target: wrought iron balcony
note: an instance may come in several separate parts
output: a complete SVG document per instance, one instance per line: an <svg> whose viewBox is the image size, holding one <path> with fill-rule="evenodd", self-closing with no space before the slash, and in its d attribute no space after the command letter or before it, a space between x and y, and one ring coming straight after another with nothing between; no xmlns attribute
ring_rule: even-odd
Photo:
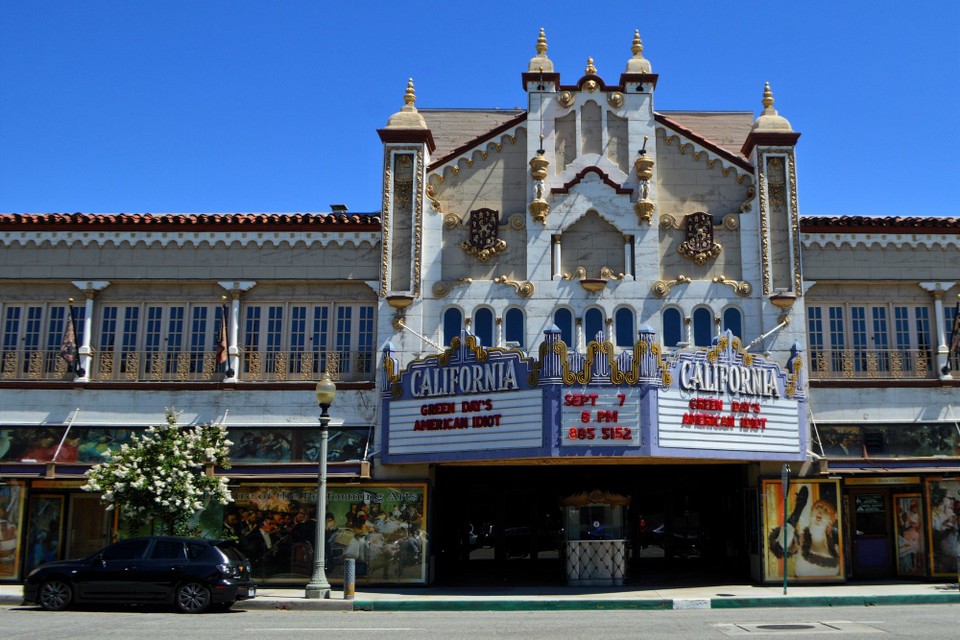
<svg viewBox="0 0 960 640"><path fill-rule="evenodd" d="M332 351L320 352L298 351L245 352L241 356L239 378L246 381L297 381L316 380L323 371L328 372L332 380L343 381L373 381L374 355L372 351Z"/></svg>
<svg viewBox="0 0 960 640"><path fill-rule="evenodd" d="M0 380L7 381L52 380L71 380L75 377L71 369L71 364L60 357L60 349L55 350L3 350L0 356Z"/></svg>
<svg viewBox="0 0 960 640"><path fill-rule="evenodd" d="M215 382L223 379L225 366L217 362L216 352L168 351L107 351L94 353L91 360L89 375L91 381L144 382ZM330 351L317 353L300 351L270 351L266 352L245 352L241 353L238 379L242 381L308 381L317 379L322 371L329 372L333 380L346 381L373 381L374 354L370 351ZM60 350L0 351L0 381L72 381L76 377L70 363L60 357Z"/></svg>
<svg viewBox="0 0 960 640"><path fill-rule="evenodd" d="M932 352L928 350L863 350L857 349L829 350L810 348L810 379L826 380L879 379L900 380L936 378L939 372L935 372L936 360Z"/></svg>

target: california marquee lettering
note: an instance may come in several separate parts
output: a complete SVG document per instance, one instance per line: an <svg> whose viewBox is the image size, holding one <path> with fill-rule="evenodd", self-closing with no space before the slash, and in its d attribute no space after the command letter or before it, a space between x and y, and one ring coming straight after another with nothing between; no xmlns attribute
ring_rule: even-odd
<svg viewBox="0 0 960 640"><path fill-rule="evenodd" d="M679 386L686 391L705 391L717 393L728 393L732 395L746 395L776 398L780 397L777 385L776 372L770 368L749 367L735 364L687 361L680 363L679 376Z"/></svg>
<svg viewBox="0 0 960 640"><path fill-rule="evenodd" d="M501 360L482 364L474 364L428 369L417 369L409 371L409 382L412 395L417 398L440 396L498 392L515 390L519 389L517 372L514 361Z"/></svg>

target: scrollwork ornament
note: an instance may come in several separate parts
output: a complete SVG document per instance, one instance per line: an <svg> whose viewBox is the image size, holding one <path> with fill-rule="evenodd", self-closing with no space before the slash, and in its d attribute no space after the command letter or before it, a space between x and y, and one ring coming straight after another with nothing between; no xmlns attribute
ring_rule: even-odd
<svg viewBox="0 0 960 640"><path fill-rule="evenodd" d="M748 282L744 281L738 281L726 278L726 277L722 275L713 279L713 282L719 284L727 285L731 286L736 294L745 297L750 295L752 288Z"/></svg>
<svg viewBox="0 0 960 640"><path fill-rule="evenodd" d="M469 285L473 282L472 278L464 277L454 281L439 281L435 282L432 288L435 297L440 298L444 298L450 293L452 289L461 286L465 286Z"/></svg>
<svg viewBox="0 0 960 640"><path fill-rule="evenodd" d="M662 298L669 294L672 287L681 284L688 284L693 281L688 277L680 273L674 280L662 280L655 282L652 288L652 292L657 296Z"/></svg>
<svg viewBox="0 0 960 640"><path fill-rule="evenodd" d="M435 189L433 185L428 183L426 186L426 194L430 202L431 206L435 211L439 213L443 213L441 204L436 197Z"/></svg>
<svg viewBox="0 0 960 640"><path fill-rule="evenodd" d="M493 279L494 283L513 287L516 293L522 297L529 298L533 295L535 288L532 282L526 281L523 282L511 280L505 275Z"/></svg>
<svg viewBox="0 0 960 640"><path fill-rule="evenodd" d="M457 214L453 213L448 213L444 215L443 222L443 226L445 230L451 230L456 228L462 224L462 220Z"/></svg>
<svg viewBox="0 0 960 640"><path fill-rule="evenodd" d="M600 276L602 279L619 281L624 279L625 275L624 273L614 273L613 270L606 266L601 267Z"/></svg>
<svg viewBox="0 0 960 640"><path fill-rule="evenodd" d="M581 266L578 266L573 273L566 273L561 276L563 280L580 280L586 278L587 276L585 267Z"/></svg>
<svg viewBox="0 0 960 640"><path fill-rule="evenodd" d="M660 227L665 229L669 228L676 229L680 229L679 224L677 218L671 214L661 214L659 223Z"/></svg>

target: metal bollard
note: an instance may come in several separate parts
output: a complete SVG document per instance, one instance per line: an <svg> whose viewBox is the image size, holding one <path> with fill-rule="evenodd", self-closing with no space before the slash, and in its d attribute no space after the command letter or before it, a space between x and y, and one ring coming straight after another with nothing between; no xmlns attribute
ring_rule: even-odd
<svg viewBox="0 0 960 640"><path fill-rule="evenodd" d="M356 569L356 561L352 558L346 558L344 561L344 571L343 598L346 600L353 600L355 595Z"/></svg>

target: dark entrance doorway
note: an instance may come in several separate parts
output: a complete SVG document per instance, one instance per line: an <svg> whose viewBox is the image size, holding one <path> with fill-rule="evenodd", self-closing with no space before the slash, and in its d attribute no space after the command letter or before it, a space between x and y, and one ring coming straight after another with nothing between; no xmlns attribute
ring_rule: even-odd
<svg viewBox="0 0 960 640"><path fill-rule="evenodd" d="M559 501L571 494L598 489L632 497L626 516L630 563L629 582L706 582L713 576L726 580L748 578L746 520L743 507L744 465L708 465L632 466L492 467L438 467L436 477L432 543L436 554L437 583L450 585L565 584L563 515Z"/></svg>
<svg viewBox="0 0 960 640"><path fill-rule="evenodd" d="M847 500L850 516L850 539L852 543L851 574L852 579L883 579L897 576L895 542L897 533L895 529L896 521L893 511L892 491L885 487L853 488L848 493Z"/></svg>

